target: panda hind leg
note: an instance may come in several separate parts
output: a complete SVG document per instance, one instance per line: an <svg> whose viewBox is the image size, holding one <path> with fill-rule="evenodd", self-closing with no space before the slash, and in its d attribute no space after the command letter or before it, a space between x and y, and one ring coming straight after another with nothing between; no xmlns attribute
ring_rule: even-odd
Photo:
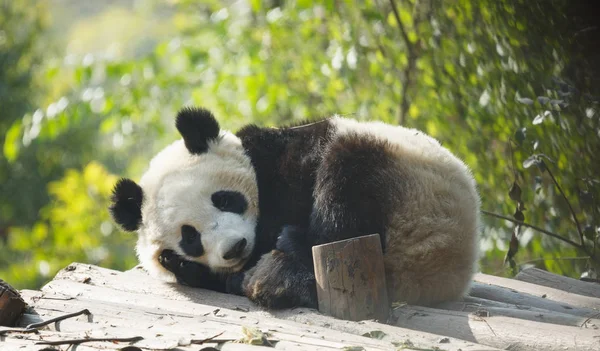
<svg viewBox="0 0 600 351"><path fill-rule="evenodd" d="M292 226L287 226L282 231L278 239L276 248L270 252L263 255L256 265L245 273L243 288L246 296L252 301L261 306L271 309L278 309L296 307L302 307L317 308L316 285L310 252L310 247L306 241L305 230Z"/></svg>

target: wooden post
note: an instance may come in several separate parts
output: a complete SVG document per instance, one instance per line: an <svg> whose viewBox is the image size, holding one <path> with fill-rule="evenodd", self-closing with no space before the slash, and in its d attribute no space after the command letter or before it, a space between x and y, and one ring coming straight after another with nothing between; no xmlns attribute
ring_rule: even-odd
<svg viewBox="0 0 600 351"><path fill-rule="evenodd" d="M19 293L7 283L0 279L0 326L12 327L21 315L25 307L25 304Z"/></svg>
<svg viewBox="0 0 600 351"><path fill-rule="evenodd" d="M378 234L374 234L316 246L312 248L318 299L319 311L337 318L356 321L367 319L376 319L382 321L386 321L390 310L389 306L380 238Z"/></svg>

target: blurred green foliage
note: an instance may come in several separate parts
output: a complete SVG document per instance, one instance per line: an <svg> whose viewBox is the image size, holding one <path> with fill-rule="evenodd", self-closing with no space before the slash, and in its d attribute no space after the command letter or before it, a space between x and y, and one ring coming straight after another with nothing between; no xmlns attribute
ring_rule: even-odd
<svg viewBox="0 0 600 351"><path fill-rule="evenodd" d="M285 1L110 1L103 6L72 2L68 9L54 9L55 1L3 1L0 16L0 135L4 151L0 157L0 276L18 287L37 287L73 260L121 269L133 267L135 237L120 232L113 227L106 209L111 187L119 175L138 179L152 155L177 137L172 120L179 107L190 103L212 109L224 128L235 130L245 124L276 125L338 113L360 119L375 119L425 130L462 158L473 169L486 211L517 218L567 239L571 244L505 220L485 215L481 239L483 272L510 275L530 261L538 267L577 277L598 267L600 172L600 115L593 53L585 40L599 32L572 23L570 13L579 9L565 0L475 1L471 0ZM74 28L48 21L76 15L77 7L86 16ZM107 36L105 28L110 26L116 37Z"/></svg>

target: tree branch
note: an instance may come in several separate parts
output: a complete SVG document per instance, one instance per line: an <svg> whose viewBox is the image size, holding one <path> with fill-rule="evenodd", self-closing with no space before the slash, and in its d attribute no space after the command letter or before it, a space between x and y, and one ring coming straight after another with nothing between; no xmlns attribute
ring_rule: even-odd
<svg viewBox="0 0 600 351"><path fill-rule="evenodd" d="M576 216L576 214L570 202L559 184L551 171L548 167L544 162L545 169L548 173L562 196L566 202L568 206L572 216L575 222L580 238L581 247L585 248L584 236L579 222Z"/></svg>
<svg viewBox="0 0 600 351"><path fill-rule="evenodd" d="M400 18L398 9L394 0L389 0L395 18L397 22L400 33L405 43L408 59L408 63L404 71L404 78L402 96L398 113L398 122L401 126L404 124L406 115L410 107L407 90L412 83L412 74L415 69L416 63L416 46L413 46L409 39L407 32L403 23Z"/></svg>
<svg viewBox="0 0 600 351"><path fill-rule="evenodd" d="M46 326L52 323L58 322L74 317L85 314L88 318L92 315L90 311L87 309L85 309L78 312L76 312L53 318L42 322L30 324L26 326L26 329L38 329L42 327Z"/></svg>
<svg viewBox="0 0 600 351"><path fill-rule="evenodd" d="M409 56L412 56L412 49L413 51L412 45L408 37L407 32L400 18L398 9L394 0L389 0L391 6L399 28L407 49Z"/></svg>
<svg viewBox="0 0 600 351"><path fill-rule="evenodd" d="M113 338L109 337L105 338L92 338L74 339L68 340L46 341L35 342L36 345L51 345L55 346L62 345L78 345L83 343L94 342L110 342L114 343L119 342L136 342L144 339L143 337L137 336L136 337L126 338Z"/></svg>
<svg viewBox="0 0 600 351"><path fill-rule="evenodd" d="M547 261L551 261L572 260L587 260L591 258L590 256L580 256L582 257L576 256L578 257L553 257L541 258L533 259L517 263L518 265L522 265L539 262Z"/></svg>
<svg viewBox="0 0 600 351"><path fill-rule="evenodd" d="M518 224L530 228L547 235L551 237L555 238L571 245L579 249L582 249L587 252L583 246L567 238L561 236L557 234L543 229L534 225L529 224L521 221L519 221L513 218L491 212L485 210L481 210L482 213L490 216L509 221L513 223Z"/></svg>

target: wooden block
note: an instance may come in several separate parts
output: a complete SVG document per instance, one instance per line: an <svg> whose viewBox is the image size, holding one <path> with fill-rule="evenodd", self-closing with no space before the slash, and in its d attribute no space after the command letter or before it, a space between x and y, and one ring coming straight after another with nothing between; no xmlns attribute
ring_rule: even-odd
<svg viewBox="0 0 600 351"><path fill-rule="evenodd" d="M14 326L18 318L22 313L25 307L25 304L18 292L7 283L0 279L0 326L6 326L10 327Z"/></svg>
<svg viewBox="0 0 600 351"><path fill-rule="evenodd" d="M319 308L321 312L341 319L352 320L376 319L382 321L386 321L389 314L389 306L380 238L378 234L365 236L312 247Z"/></svg>

